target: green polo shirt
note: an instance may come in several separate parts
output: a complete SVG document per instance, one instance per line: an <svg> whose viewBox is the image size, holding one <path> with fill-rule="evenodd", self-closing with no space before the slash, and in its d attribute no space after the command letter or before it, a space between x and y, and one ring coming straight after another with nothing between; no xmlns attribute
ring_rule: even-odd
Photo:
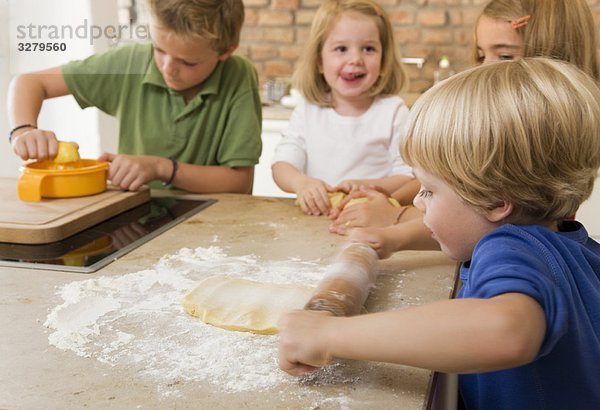
<svg viewBox="0 0 600 410"><path fill-rule="evenodd" d="M183 96L167 87L154 62L151 44L129 44L82 60L70 62L62 67L62 73L70 91L82 108L93 106L119 119L119 154L173 156L181 162L202 165L221 165L231 167L253 166L258 163L261 152L261 106L256 71L250 62L241 56L233 56L218 64L197 95L186 105Z"/></svg>

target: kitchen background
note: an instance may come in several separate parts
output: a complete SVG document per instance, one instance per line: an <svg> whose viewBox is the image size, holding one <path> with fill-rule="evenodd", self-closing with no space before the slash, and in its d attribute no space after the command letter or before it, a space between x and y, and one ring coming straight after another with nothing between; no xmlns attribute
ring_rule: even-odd
<svg viewBox="0 0 600 410"><path fill-rule="evenodd" d="M422 92L431 86L434 73L442 56L446 55L455 71L468 67L472 41L472 25L487 0L378 0L387 11L395 29L396 38L402 57L409 58L417 58L413 64L405 64L411 79L410 92ZM311 21L321 1L317 0L244 0L247 10L242 44L239 52L249 57L255 64L262 81L271 77L289 76L293 71L309 33ZM600 5L598 11L600 19Z"/></svg>
<svg viewBox="0 0 600 410"><path fill-rule="evenodd" d="M0 0L0 126L0 135L7 135L9 129L6 118L6 104L5 97L9 81L14 74L48 67L103 51L120 43L140 40L140 36L133 36L134 29L147 25L148 17L140 0ZM470 66L473 24L477 16L488 0L378 0L388 13L394 25L397 41L411 81L408 92L413 96L430 88L441 57L447 55L453 70L458 71ZM312 18L321 0L244 0L246 16L239 53L248 57L256 66L263 89L275 80L287 83L294 69L309 31ZM94 109L80 110L71 97L62 97L45 104L39 122L44 128L55 130L61 139L78 141L83 157L95 157L102 151L116 151L116 121ZM25 56L17 52L16 26L20 24L55 25L70 25L77 28L83 24L104 27L118 25L129 26L120 39L114 39L104 36L94 41L87 39L69 40L67 52L30 54ZM285 113L272 118L266 113L264 127L265 153L257 170L257 194L280 194L270 180L269 155L286 123ZM600 182L598 182L592 200L584 205L579 215L592 229L595 234L600 235ZM19 161L7 145L0 152L0 177L17 177ZM596 21L600 26L600 0L588 0Z"/></svg>

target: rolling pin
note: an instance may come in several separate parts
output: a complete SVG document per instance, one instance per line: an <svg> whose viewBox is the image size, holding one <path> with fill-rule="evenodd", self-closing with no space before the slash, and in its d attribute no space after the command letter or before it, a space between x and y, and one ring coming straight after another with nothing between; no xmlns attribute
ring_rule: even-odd
<svg viewBox="0 0 600 410"><path fill-rule="evenodd" d="M318 285L315 293L303 308L306 310L327 311L336 316L352 316L360 313L369 293L377 278L377 254L369 245L358 243L350 243L343 248L334 263L327 270L324 277Z"/></svg>

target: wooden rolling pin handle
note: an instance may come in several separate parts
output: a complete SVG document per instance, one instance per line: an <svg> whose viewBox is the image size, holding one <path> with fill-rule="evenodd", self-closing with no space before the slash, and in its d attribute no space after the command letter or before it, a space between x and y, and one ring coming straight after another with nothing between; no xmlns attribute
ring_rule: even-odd
<svg viewBox="0 0 600 410"><path fill-rule="evenodd" d="M366 244L350 244L342 250L337 261L319 284L316 292L303 308L307 310L326 311L331 313L335 316L352 316L360 313L371 287L375 282L377 274L376 269L377 255L375 251Z"/></svg>
<svg viewBox="0 0 600 410"><path fill-rule="evenodd" d="M351 316L360 313L363 303L361 296L363 292L354 284L342 278L334 278L321 284L316 292L305 306L305 310L327 311L331 313L335 316Z"/></svg>

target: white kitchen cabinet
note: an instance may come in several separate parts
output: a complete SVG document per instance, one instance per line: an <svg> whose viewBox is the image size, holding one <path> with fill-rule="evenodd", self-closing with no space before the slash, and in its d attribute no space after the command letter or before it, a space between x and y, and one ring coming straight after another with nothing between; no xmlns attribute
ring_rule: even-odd
<svg viewBox="0 0 600 410"><path fill-rule="evenodd" d="M287 120L264 119L262 124L263 128L262 133L262 138L263 148L259 163L255 168L254 181L252 194L258 196L287 197L295 197L295 194L287 193L283 191L277 186L273 180L271 170L271 163L275 148L281 138L281 132L289 125Z"/></svg>

